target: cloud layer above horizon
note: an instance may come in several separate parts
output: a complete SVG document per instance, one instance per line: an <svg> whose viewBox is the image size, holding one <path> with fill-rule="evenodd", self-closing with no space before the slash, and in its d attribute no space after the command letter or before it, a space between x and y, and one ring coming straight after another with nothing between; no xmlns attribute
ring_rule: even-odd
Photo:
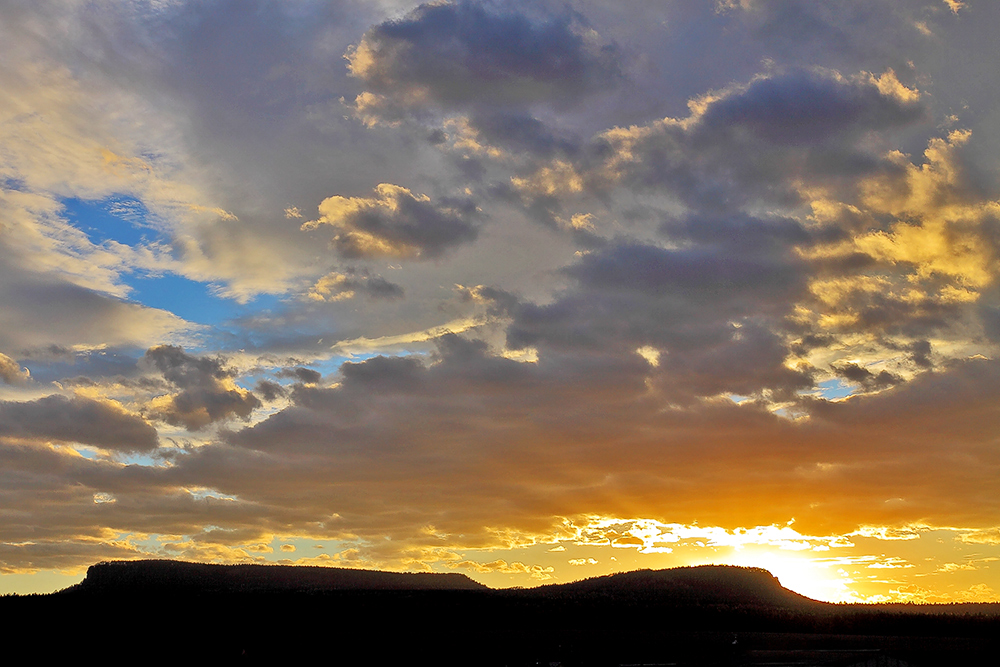
<svg viewBox="0 0 1000 667"><path fill-rule="evenodd" d="M1000 478L1000 123L993 34L1000 8L989 2L854 0L828 5L804 0L453 2L56 0L6 3L0 15L0 373L0 573L73 570L101 559L162 556L218 561L259 560L393 568L463 569L516 582L612 571L602 547L700 562L755 547L840 558L844 599L995 599L1000 591L1000 499L994 491ZM919 558L913 545L942 536L949 548Z"/></svg>

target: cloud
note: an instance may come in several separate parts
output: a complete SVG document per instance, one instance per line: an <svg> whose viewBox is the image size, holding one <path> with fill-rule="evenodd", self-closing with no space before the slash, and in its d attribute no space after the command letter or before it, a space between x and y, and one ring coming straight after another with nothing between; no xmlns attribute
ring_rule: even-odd
<svg viewBox="0 0 1000 667"><path fill-rule="evenodd" d="M330 245L342 256L348 258L386 257L428 259L437 257L453 247L474 241L479 233L473 221L479 216L477 208L471 199L443 199L440 205L435 205L427 195L414 194L404 187L384 183L375 187L375 196L369 198L336 196L325 199L319 206L320 218L302 224L303 230L314 230L323 225L331 225L337 232Z"/></svg>
<svg viewBox="0 0 1000 667"><path fill-rule="evenodd" d="M955 12L957 3L946 0L936 6L935 0L908 0L872 3L865 0L848 0L835 7L820 5L803 0L726 0L718 4L729 17L739 21L756 42L767 43L769 56L786 61L814 62L818 59L837 62L888 62L905 67L907 57L920 52L927 39L950 24L948 12L938 10L948 4Z"/></svg>
<svg viewBox="0 0 1000 667"><path fill-rule="evenodd" d="M688 118L668 118L648 124L608 130L594 138L587 154L573 163L555 163L513 182L525 194L570 195L576 192L609 192L619 185L638 191L669 193L690 206L708 211L741 206L760 198L773 203L790 204L802 199L797 183L835 185L839 178L855 176L880 169L880 159L861 142L868 132L906 127L925 117L926 111L917 92L900 85L891 70L878 77L865 73L847 77L834 70L792 68L754 77L749 83L731 86L690 100Z"/></svg>
<svg viewBox="0 0 1000 667"><path fill-rule="evenodd" d="M194 328L191 324L167 311L108 297L71 284L28 273L23 273L0 285L0 316L7 324L0 336L0 345L9 350L31 352L54 345L82 349L100 348L109 345L139 345L153 341L180 337Z"/></svg>
<svg viewBox="0 0 1000 667"><path fill-rule="evenodd" d="M360 115L370 119L396 120L402 113L418 113L436 108L448 111L501 107L524 108L537 102L566 107L590 92L603 91L622 79L622 64L616 46L603 42L582 16L568 8L557 14L547 14L543 8L509 3L464 2L423 4L402 18L381 23L369 30L355 48L347 53L351 74L364 82L368 90L355 101Z"/></svg>
<svg viewBox="0 0 1000 667"><path fill-rule="evenodd" d="M261 407L261 402L250 392L235 384L232 372L226 369L220 359L189 355L179 346L159 346L148 349L143 358L145 363L159 371L165 379L180 391L155 398L146 407L152 417L196 431L216 422L235 417L247 419L254 409Z"/></svg>
<svg viewBox="0 0 1000 667"><path fill-rule="evenodd" d="M350 39L356 39L358 15L370 16L371 8L334 3L306 8L229 1L201 6L185 3L159 3L155 8L112 5L93 7L42 2L30 7L3 8L4 67L0 69L5 95L0 101L0 116L7 119L0 133L5 152L0 199L40 199L55 207L68 198L97 204L122 195L141 203L147 239L132 243L80 243L84 231L37 216L26 231L15 229L20 253L55 267L81 285L127 297L128 274L136 269L173 273L211 286L215 293L244 302L261 293L282 293L315 276L325 262L307 238L290 225L275 224L292 202L317 202L327 186L328 156L337 143L318 128L345 122L342 111L326 113L332 93L348 77L341 56ZM373 173L354 162L354 173ZM329 52L331 38L337 51Z"/></svg>
<svg viewBox="0 0 1000 667"><path fill-rule="evenodd" d="M311 287L305 296L310 300L322 302L339 301L354 298L358 293L372 299L384 299L388 300L399 299L404 296L404 289L398 285L390 282L381 276L373 275L366 271L349 268L345 273L331 272L322 277Z"/></svg>
<svg viewBox="0 0 1000 667"><path fill-rule="evenodd" d="M117 452L147 452L157 449L158 439L156 430L139 416L128 412L118 405L108 401L98 401L77 396L72 398L56 394L33 401L25 402L0 402L0 436L37 441L53 440L63 443L79 443Z"/></svg>
<svg viewBox="0 0 1000 667"><path fill-rule="evenodd" d="M0 380L9 385L14 385L21 384L29 380L30 376L28 369L23 369L17 361L0 352Z"/></svg>
<svg viewBox="0 0 1000 667"><path fill-rule="evenodd" d="M756 139L774 145L822 144L834 139L842 141L860 133L906 125L918 120L927 112L919 102L919 93L902 85L891 69L880 77L861 75L848 80L835 71L809 70L792 70L781 74L756 78L744 87L729 90L718 96L712 94L691 104L698 118L695 134L711 134L722 129L733 134L747 132Z"/></svg>
<svg viewBox="0 0 1000 667"><path fill-rule="evenodd" d="M379 351L392 352L404 351L416 347L426 347L426 343L431 342L447 334L458 334L483 324L485 320L478 318L463 318L424 330L410 332L373 338L364 337L339 341L331 349L336 353L349 356L374 353Z"/></svg>
<svg viewBox="0 0 1000 667"><path fill-rule="evenodd" d="M260 380L255 386L255 390L264 402L272 402L287 394L286 390L281 384L265 380Z"/></svg>
<svg viewBox="0 0 1000 667"><path fill-rule="evenodd" d="M491 354L484 344L451 336L442 339L436 358L426 365L415 359L378 357L344 366L339 386L295 389L291 406L259 423L226 436L227 445L212 445L178 461L177 475L183 477L238 467L245 475L225 478L226 491L256 502L319 517L335 508L338 525L368 540L385 533L421 544L420 530L430 522L458 548L500 544L484 526L507 526L543 541L560 533L558 517L583 506L600 516L637 516L669 522L669 516L706 526L780 526L794 515L798 535L844 535L861 523L886 526L924 517L938 525L990 525L992 508L975 499L991 478L993 467L982 459L996 417L986 403L968 397L991 397L995 362L974 361L847 402L812 404L812 417L795 422L777 417L761 406L716 399L680 405L672 402L671 373L650 384L645 380L659 371L640 358L603 360L592 355L562 356L558 365L543 350L537 364L519 363ZM933 465L937 476L914 487L911 474ZM382 512L379 507L406 507L406 512ZM904 503L884 503L885 498L907 498ZM952 456L961 451L980 463ZM815 460L840 462L817 468ZM318 495L305 499L304 488ZM947 435L947 453L939 444Z"/></svg>
<svg viewBox="0 0 1000 667"><path fill-rule="evenodd" d="M378 357L344 366L338 386L296 388L290 405L262 422L225 435L223 441L178 454L169 468L111 469L82 459L70 465L37 464L36 470L60 470L48 483L69 485L82 478L90 486L78 502L113 513L115 525L150 532L198 535L206 525L261 529L293 525L312 535L362 540L361 551L382 562L398 562L407 548L438 542L421 531L431 522L455 549L499 547L507 541L550 541L565 534L560 518L583 507L600 516L646 517L665 523L699 524L696 536L715 534L707 527L722 526L719 536L735 536L735 527L783 525L792 514L798 519L795 535L835 535L853 531L859 522L889 526L907 517L928 517L941 525L989 525L992 509L976 499L992 478L992 467L981 459L995 430L991 400L996 363L979 360L868 397L858 397L799 422L783 420L756 406L736 406L729 400L671 407L665 385L644 383L653 369L643 360L563 357L558 365L545 351L537 364L518 363L492 354L484 343L447 336L432 360ZM173 500L176 489L214 488L237 500ZM916 487L907 480L930 464L937 475ZM242 536L205 533L204 544L233 543ZM29 468L23 456L4 464L8 472ZM94 505L95 492L112 493L119 501ZM36 510L48 518L63 510L54 506ZM886 505L885 497L907 497L908 503ZM844 463L816 469L817 458ZM213 373L214 364L204 363L195 375ZM490 526L510 528L513 537L500 535ZM942 432L950 442L946 453L939 445ZM188 550L189 556L208 557L212 553ZM979 461L971 464L958 451Z"/></svg>
<svg viewBox="0 0 1000 667"><path fill-rule="evenodd" d="M307 368L299 367L291 369L284 369L276 373L277 377L288 378L292 378L304 384L317 384L323 375L317 371Z"/></svg>
<svg viewBox="0 0 1000 667"><path fill-rule="evenodd" d="M529 565L519 562L510 563L501 559L486 563L466 560L447 564L454 569L467 569L478 573L497 572L507 574L528 574L533 579L545 581L552 578L553 567L544 567L540 565Z"/></svg>
<svg viewBox="0 0 1000 667"><path fill-rule="evenodd" d="M835 368L838 375L852 382L856 382L867 388L878 389L894 385L902 381L901 378L883 369L876 374L864 367L854 363L847 363Z"/></svg>
<svg viewBox="0 0 1000 667"><path fill-rule="evenodd" d="M126 292L115 275L122 267L124 257L112 249L93 246L85 236L58 216L58 207L44 197L4 196L0 187L0 220L8 232L0 241L0 317L7 323L0 333L0 348L20 354L51 346L82 349L143 343L183 336L197 327L170 312L125 300ZM34 210L24 199L32 199L42 210ZM3 203L11 198L18 202L6 210Z"/></svg>
<svg viewBox="0 0 1000 667"><path fill-rule="evenodd" d="M618 243L584 255L563 271L576 282L549 304L521 303L515 308L506 338L511 348L535 347L543 354L633 356L636 349L647 348L658 353L658 371L679 400L685 394L708 396L725 391L751 396L767 390L786 393L811 385L809 373L785 366L789 351L780 334L792 303L806 294L806 269L785 246L776 252L767 246L786 231L780 222L773 228L761 221L754 241L744 243L740 256L711 245L676 250L636 243Z"/></svg>
<svg viewBox="0 0 1000 667"><path fill-rule="evenodd" d="M587 101L609 97L628 83L626 59L617 44L602 37L582 14L567 5L559 7L546 3L461 1L423 4L404 16L375 25L346 55L351 74L366 87L348 105L365 125L415 128L441 149L460 157L461 168L482 167L473 157L504 161L528 156L551 157L579 152L579 125L588 112Z"/></svg>

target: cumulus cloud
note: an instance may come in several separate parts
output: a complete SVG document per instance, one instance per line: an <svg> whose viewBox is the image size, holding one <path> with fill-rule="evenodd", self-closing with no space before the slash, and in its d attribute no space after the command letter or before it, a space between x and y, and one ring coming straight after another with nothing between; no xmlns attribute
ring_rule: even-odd
<svg viewBox="0 0 1000 667"><path fill-rule="evenodd" d="M516 3L480 3L464 0L452 3L423 4L401 19L387 21L372 28L347 56L351 73L364 82L369 91L355 101L360 115L370 117L386 113L416 112L435 107L447 110L481 109L494 106L522 108L538 101L564 107L589 92L606 90L622 78L622 67L617 47L603 41L582 16L568 8L557 14L547 14L541 6L532 10Z"/></svg>
<svg viewBox="0 0 1000 667"><path fill-rule="evenodd" d="M37 441L56 441L62 443L80 443L118 452L146 452L154 450L158 445L157 431L139 416L131 413L111 402L94 400L78 396L70 397L54 394L34 401L24 402L0 402L0 436Z"/></svg>
<svg viewBox="0 0 1000 667"><path fill-rule="evenodd" d="M350 268L343 273L337 272L328 273L315 282L306 295L308 299L321 302L339 301L353 298L357 295L363 295L371 299L398 299L404 296L404 289L396 284L390 282L381 276L371 274L367 271Z"/></svg>
<svg viewBox="0 0 1000 667"><path fill-rule="evenodd" d="M558 354L612 354L633 356L640 347L655 351L659 358L656 371L679 397L689 392L706 397L724 391L746 395L759 394L765 390L786 393L811 385L808 370L787 367L788 345L781 335L792 304L806 294L807 269L786 246L776 252L766 246L787 231L779 221L773 230L760 220L756 241L743 243L740 256L709 245L681 250L634 243L616 244L587 254L564 271L577 282L549 304L521 303L513 311L513 320L507 331L507 344L514 348L532 347Z"/></svg>
<svg viewBox="0 0 1000 667"><path fill-rule="evenodd" d="M842 141L860 133L874 131L907 124L919 119L926 112L919 102L919 92L902 86L891 69L881 76L863 75L848 79L835 71L809 70L794 70L775 76L761 76L743 87L726 91L717 97L713 95L692 102L692 107L698 117L696 132L711 134L722 129L735 134L747 131L755 138L771 144L786 145L821 144L833 139Z"/></svg>
<svg viewBox="0 0 1000 667"><path fill-rule="evenodd" d="M297 367L299 368L283 369L277 373L277 377L288 378L292 378L304 384L317 384L320 380L322 376L319 372L309 368Z"/></svg>
<svg viewBox="0 0 1000 667"><path fill-rule="evenodd" d="M876 373L858 364L849 362L835 368L836 373L840 376L849 381L858 383L868 388L879 389L894 385L902 381L902 378L884 369L880 370Z"/></svg>
<svg viewBox="0 0 1000 667"><path fill-rule="evenodd" d="M233 382L234 373L225 368L220 358L190 356L179 346L158 346L147 350L143 358L144 362L162 374L163 378L180 391L155 398L146 407L152 417L195 431L219 421L234 417L247 419L255 408L261 407L261 402L251 393Z"/></svg>
<svg viewBox="0 0 1000 667"><path fill-rule="evenodd" d="M320 218L302 224L303 230L313 230L324 225L332 226L337 232L330 245L344 258L394 257L399 258L435 258L452 248L475 240L479 230L474 223L479 214L475 203L470 199L442 199L440 204L434 204L428 196L414 193L402 187L384 183L377 186L373 197L348 197L336 196L325 199L319 206ZM392 288L377 282L371 289L393 292Z"/></svg>
<svg viewBox="0 0 1000 667"><path fill-rule="evenodd" d="M485 3L465 1L423 4L402 17L375 25L346 55L352 75L366 87L351 103L355 115L369 127L411 125L428 129L435 145L468 158L472 156L507 159L516 156L551 156L576 153L581 143L574 123L559 115L587 113L585 101L612 94L627 82L625 57L617 45L601 36L582 14L565 5L558 9L546 3L498 2Z"/></svg>
<svg viewBox="0 0 1000 667"><path fill-rule="evenodd" d="M860 141L870 132L908 126L927 114L918 92L902 86L892 73L845 76L834 70L795 68L758 76L746 84L736 85L690 100L688 118L667 118L650 124L610 129L595 138L586 158L544 166L531 176L519 177L513 181L518 190L531 196L610 191L619 184L636 190L668 192L691 206L710 210L726 207L736 208L758 199L780 204L800 202L803 196L795 187L803 182L835 185L838 178L853 177L879 169L881 158Z"/></svg>
<svg viewBox="0 0 1000 667"><path fill-rule="evenodd" d="M275 382L264 380L260 380L255 386L255 390L260 397L265 402L272 402L286 395L286 389L280 384Z"/></svg>
<svg viewBox="0 0 1000 667"><path fill-rule="evenodd" d="M0 352L0 380L7 384L12 385L20 384L26 382L30 377L29 369L23 369L17 361Z"/></svg>

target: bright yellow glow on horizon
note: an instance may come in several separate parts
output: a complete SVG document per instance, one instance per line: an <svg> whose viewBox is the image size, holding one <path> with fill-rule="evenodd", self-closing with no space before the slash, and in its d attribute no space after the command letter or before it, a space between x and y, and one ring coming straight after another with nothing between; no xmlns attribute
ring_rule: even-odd
<svg viewBox="0 0 1000 667"><path fill-rule="evenodd" d="M835 568L835 563L828 559L815 559L803 554L769 550L759 551L755 550L739 552L713 564L723 564L762 568L767 570L778 579L783 587L815 600L830 602L861 602L866 600L851 587L856 582L842 568Z"/></svg>

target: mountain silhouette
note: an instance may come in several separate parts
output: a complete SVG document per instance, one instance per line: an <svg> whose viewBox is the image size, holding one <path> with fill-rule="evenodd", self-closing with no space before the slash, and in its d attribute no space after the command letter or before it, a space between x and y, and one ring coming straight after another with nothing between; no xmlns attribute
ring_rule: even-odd
<svg viewBox="0 0 1000 667"><path fill-rule="evenodd" d="M355 569L318 567L247 564L222 565L166 560L105 561L90 567L84 580L66 592L107 595L122 594L214 594L355 591L489 590L461 573L400 573Z"/></svg>
<svg viewBox="0 0 1000 667"><path fill-rule="evenodd" d="M164 560L103 562L90 567L83 582L55 594L0 597L7 632L36 656L65 660L102 656L109 645L119 654L145 654L154 649L195 658L197 662L320 660L339 664L530 665L611 667L626 664L722 665L862 665L925 667L948 664L990 664L1000 649L1000 615L996 605L946 606L942 609L904 605L837 605L812 600L785 589L771 573L758 568L711 566L636 571L526 589L490 589L459 573L398 573L348 569L270 565L213 565Z"/></svg>
<svg viewBox="0 0 1000 667"><path fill-rule="evenodd" d="M716 565L706 565L659 570L640 570L591 578L571 583L540 586L530 590L532 595L547 597L586 597L598 600L642 601L686 605L722 605L768 607L779 609L816 611L829 606L784 588L776 577L762 568Z"/></svg>

